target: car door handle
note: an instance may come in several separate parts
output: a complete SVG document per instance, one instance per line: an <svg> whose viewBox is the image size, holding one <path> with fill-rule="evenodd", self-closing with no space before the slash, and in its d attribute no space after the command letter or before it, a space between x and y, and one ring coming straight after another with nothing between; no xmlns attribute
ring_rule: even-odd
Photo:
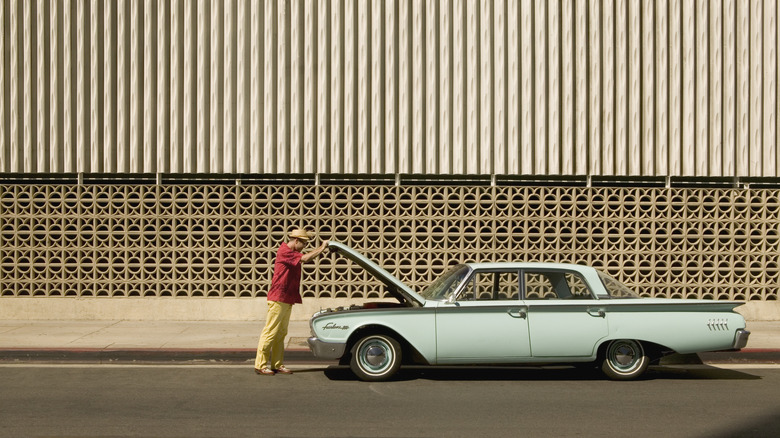
<svg viewBox="0 0 780 438"><path fill-rule="evenodd" d="M606 315L605 309L601 308L588 308L587 311L591 316L604 318Z"/></svg>
<svg viewBox="0 0 780 438"><path fill-rule="evenodd" d="M526 309L509 309L507 313L514 318L520 318L525 319L527 318L527 314Z"/></svg>

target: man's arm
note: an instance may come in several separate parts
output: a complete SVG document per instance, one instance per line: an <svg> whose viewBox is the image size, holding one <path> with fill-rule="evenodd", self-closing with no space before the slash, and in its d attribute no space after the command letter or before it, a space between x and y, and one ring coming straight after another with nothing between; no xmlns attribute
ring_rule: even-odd
<svg viewBox="0 0 780 438"><path fill-rule="evenodd" d="M301 262L306 263L310 261L319 255L327 248L329 241L326 240L317 248L305 254L301 258Z"/></svg>

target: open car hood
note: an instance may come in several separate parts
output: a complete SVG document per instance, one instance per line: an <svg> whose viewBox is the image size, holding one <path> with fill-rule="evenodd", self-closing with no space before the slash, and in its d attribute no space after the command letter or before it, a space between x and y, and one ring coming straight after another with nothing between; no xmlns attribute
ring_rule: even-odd
<svg viewBox="0 0 780 438"><path fill-rule="evenodd" d="M361 254L350 247L338 242L330 241L328 246L330 250L343 256L360 266L387 286L389 293L401 303L408 303L416 307L423 306L425 299L384 269Z"/></svg>

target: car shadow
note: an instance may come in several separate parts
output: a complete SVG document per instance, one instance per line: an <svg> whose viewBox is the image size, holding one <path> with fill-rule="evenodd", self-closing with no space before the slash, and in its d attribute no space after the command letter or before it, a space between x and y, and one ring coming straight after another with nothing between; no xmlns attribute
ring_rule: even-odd
<svg viewBox="0 0 780 438"><path fill-rule="evenodd" d="M432 380L437 381L538 381L542 380L559 381L610 381L597 367L554 366L473 366L469 367L449 366L414 366L402 367L392 381ZM640 381L655 380L757 380L762 378L738 370L718 368L706 365L678 366L651 366L646 373L636 380ZM324 370L325 377L335 381L356 381L356 377L347 366L330 366Z"/></svg>
<svg viewBox="0 0 780 438"><path fill-rule="evenodd" d="M656 379L678 380L760 380L761 377L740 370L720 368L715 366L707 365L696 365L690 366L678 365L676 366L663 366L651 367L648 371L647 375L652 378L657 375Z"/></svg>

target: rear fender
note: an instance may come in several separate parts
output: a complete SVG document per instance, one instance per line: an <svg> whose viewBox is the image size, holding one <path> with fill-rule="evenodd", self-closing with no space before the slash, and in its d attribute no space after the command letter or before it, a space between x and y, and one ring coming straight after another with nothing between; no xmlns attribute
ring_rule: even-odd
<svg viewBox="0 0 780 438"><path fill-rule="evenodd" d="M663 313L623 312L613 312L608 313L610 331L609 336L602 341L602 346L612 340L619 339L630 339L640 341L644 344L653 344L659 346L662 350L670 350L682 354L729 349L733 345L737 330L745 328L745 322L742 316L733 312L702 312L688 311Z"/></svg>

